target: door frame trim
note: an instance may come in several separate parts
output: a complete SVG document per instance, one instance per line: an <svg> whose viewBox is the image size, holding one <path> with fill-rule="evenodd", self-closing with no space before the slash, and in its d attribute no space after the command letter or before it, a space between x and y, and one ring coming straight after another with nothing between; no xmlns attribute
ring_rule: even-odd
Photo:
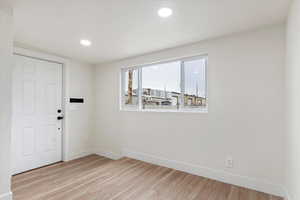
<svg viewBox="0 0 300 200"><path fill-rule="evenodd" d="M14 47L13 52L14 55L18 55L28 57L35 59L61 64L62 64L62 107L64 114L64 119L62 123L63 128L62 133L62 161L68 161L72 158L70 158L69 145L69 122L67 109L67 105L69 97L69 91L68 87L69 79L68 73L70 65L70 60L68 59L53 55L46 53L39 52L34 50L30 50L25 48L18 47Z"/></svg>

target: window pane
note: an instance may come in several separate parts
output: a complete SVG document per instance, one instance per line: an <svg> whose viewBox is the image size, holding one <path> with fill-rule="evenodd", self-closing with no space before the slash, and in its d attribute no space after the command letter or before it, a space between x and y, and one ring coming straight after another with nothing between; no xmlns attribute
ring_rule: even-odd
<svg viewBox="0 0 300 200"><path fill-rule="evenodd" d="M170 62L172 63L167 63L154 65L142 68L142 105L143 109L179 109L180 93L180 62Z"/></svg>
<svg viewBox="0 0 300 200"><path fill-rule="evenodd" d="M138 104L138 70L136 69L128 69L128 70L124 72L123 77L124 75L124 84L125 82L124 91L124 103L126 107L131 107L136 108Z"/></svg>
<svg viewBox="0 0 300 200"><path fill-rule="evenodd" d="M206 108L207 104L206 83L206 59L204 58L202 59L201 59L189 61L184 62L184 73L185 71L184 79L185 81L184 86L184 106L187 108Z"/></svg>

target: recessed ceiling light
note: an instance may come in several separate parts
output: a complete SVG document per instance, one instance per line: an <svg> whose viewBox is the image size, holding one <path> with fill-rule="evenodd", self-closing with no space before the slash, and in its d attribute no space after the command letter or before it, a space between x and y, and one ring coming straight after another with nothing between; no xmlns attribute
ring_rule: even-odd
<svg viewBox="0 0 300 200"><path fill-rule="evenodd" d="M83 40L80 40L80 44L87 47L87 46L91 46L91 41L85 39L81 39Z"/></svg>
<svg viewBox="0 0 300 200"><path fill-rule="evenodd" d="M168 8L160 8L158 11L158 15L163 18L166 18L172 15L173 13L172 9Z"/></svg>

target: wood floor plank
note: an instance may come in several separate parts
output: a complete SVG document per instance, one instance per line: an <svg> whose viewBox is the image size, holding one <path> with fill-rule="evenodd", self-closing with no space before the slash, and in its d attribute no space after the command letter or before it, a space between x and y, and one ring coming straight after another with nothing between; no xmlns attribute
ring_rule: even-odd
<svg viewBox="0 0 300 200"><path fill-rule="evenodd" d="M127 170L122 174L119 176L109 180L103 185L103 184L96 181L93 184L88 190L85 194L80 195L76 200L83 199L88 199L92 200L101 199L105 200L113 198L113 196L118 194L129 187L130 181L134 181L135 178L139 175L143 173L147 170L149 170L149 167L147 167L143 164L139 164Z"/></svg>
<svg viewBox="0 0 300 200"><path fill-rule="evenodd" d="M229 196L231 188L231 185L219 182L218 181L216 189L214 193L215 193L215 195L214 199L217 200L227 200Z"/></svg>
<svg viewBox="0 0 300 200"><path fill-rule="evenodd" d="M163 167L159 167L151 171L143 176L142 176L138 178L143 180L142 181L138 180L139 182L138 184L113 197L112 200L125 200L138 199L142 199L141 197L145 192L146 191L153 186L158 183L162 180L170 175L174 170L167 168Z"/></svg>
<svg viewBox="0 0 300 200"><path fill-rule="evenodd" d="M231 186L231 188L228 198L228 200L239 200L240 199L239 196L240 195L239 192L239 187L235 186Z"/></svg>
<svg viewBox="0 0 300 200"><path fill-rule="evenodd" d="M20 183L21 184L25 183L22 181L25 181L33 179L42 175L46 175L54 172L55 171L59 172L59 171L64 169L65 168L70 168L75 167L82 164L83 163L85 163L89 161L94 161L99 156L95 155L91 155L82 158L73 160L68 162L61 162L51 165L41 168L40 168L16 175L12 177L12 185Z"/></svg>
<svg viewBox="0 0 300 200"><path fill-rule="evenodd" d="M12 177L12 189L15 200L283 200L282 198L216 181L175 170L159 166L128 158L123 158L115 161L96 155L93 155L63 163L56 164L17 175Z"/></svg>
<svg viewBox="0 0 300 200"><path fill-rule="evenodd" d="M104 158L97 158L74 166L69 168L70 167L65 167L61 168L57 171L52 171L51 173L47 173L43 174L44 173L38 174L40 175L36 177L31 179L27 179L24 181L17 183L16 182L13 186L14 190L18 190L20 188L27 187L35 184L38 185L41 183L48 183L49 179L53 179L56 181L63 178L67 178L67 177L71 176L77 172L79 172L78 173L87 171L88 169L93 167L94 166L99 166L98 162L101 162L106 159ZM62 175L63 173L63 177Z"/></svg>
<svg viewBox="0 0 300 200"><path fill-rule="evenodd" d="M199 192L193 200L201 200L208 199L211 194L212 193L215 182L216 181L208 180L207 179L206 183L203 188Z"/></svg>
<svg viewBox="0 0 300 200"><path fill-rule="evenodd" d="M50 174L34 181L33 182L20 185L13 187L13 190L15 199L22 195L22 199L30 199L32 195L40 192L41 191L47 191L52 190L56 188L61 187L66 184L73 181L74 177L79 177L83 176L88 173L92 170L107 162L110 162L110 160L105 158L99 158L91 162L86 163L82 164L70 169L65 169L57 173Z"/></svg>
<svg viewBox="0 0 300 200"><path fill-rule="evenodd" d="M47 194L40 197L40 199L47 200L74 199L89 191L92 188L97 187L109 180L119 176L123 173L130 169L136 165L140 164L138 161L129 159L122 159L115 162L111 162L92 171L88 174L84 176L80 177L80 176L75 180L69 182L69 184L56 188Z"/></svg>

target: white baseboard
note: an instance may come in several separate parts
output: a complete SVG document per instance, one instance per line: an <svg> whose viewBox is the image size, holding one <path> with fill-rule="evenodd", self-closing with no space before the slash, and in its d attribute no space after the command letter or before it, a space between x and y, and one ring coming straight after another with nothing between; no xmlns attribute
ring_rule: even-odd
<svg viewBox="0 0 300 200"><path fill-rule="evenodd" d="M182 162L173 160L169 160L164 158L159 157L143 153L139 153L128 149L124 149L123 152L124 156L158 165L163 166L196 175L220 181L226 183L243 187L270 194L283 197L287 195L286 194L282 186L271 183L267 181L261 180L254 178L233 174L227 172L222 170L218 170L205 167Z"/></svg>
<svg viewBox="0 0 300 200"><path fill-rule="evenodd" d="M86 150L88 151L84 151L80 153L75 154L70 156L65 160L63 161L68 161L76 159L87 156L93 154L93 153L94 152L90 151Z"/></svg>
<svg viewBox="0 0 300 200"><path fill-rule="evenodd" d="M0 196L0 200L12 200L12 198L13 200L12 195L13 197L12 192L9 192L5 194L1 194Z"/></svg>
<svg viewBox="0 0 300 200"><path fill-rule="evenodd" d="M123 157L123 155L109 151L100 150L96 150L98 151L95 151L95 154L109 158L113 160L117 160Z"/></svg>

